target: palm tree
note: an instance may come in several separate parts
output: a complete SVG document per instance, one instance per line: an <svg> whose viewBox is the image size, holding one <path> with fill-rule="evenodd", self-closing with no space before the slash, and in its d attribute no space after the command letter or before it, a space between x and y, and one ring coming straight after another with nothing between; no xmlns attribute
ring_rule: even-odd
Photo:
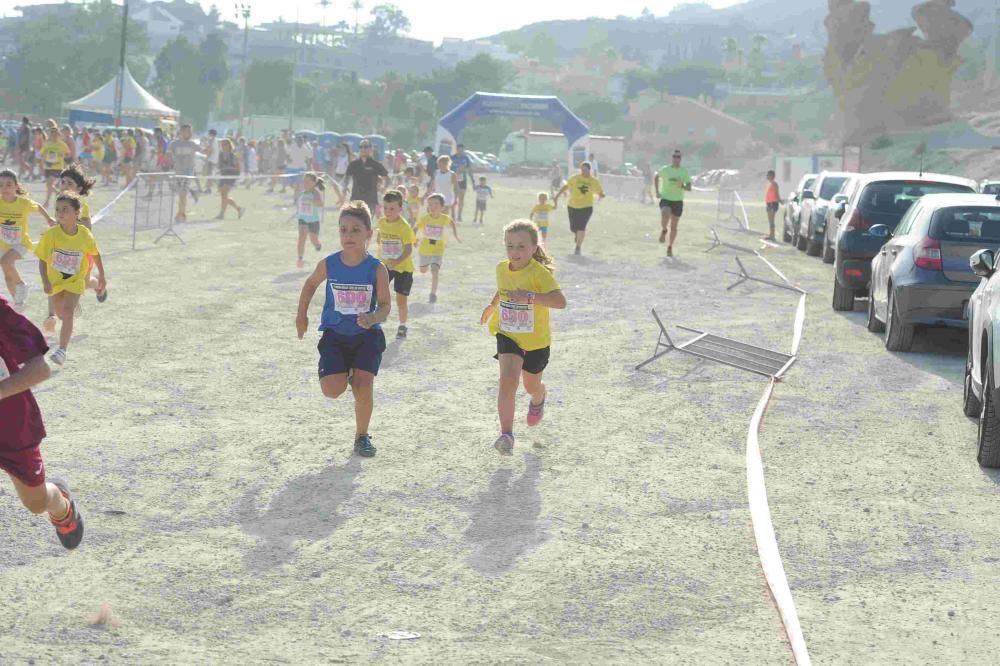
<svg viewBox="0 0 1000 666"><path fill-rule="evenodd" d="M363 3L359 0L353 0L351 6L355 13L355 18L354 33L356 37L359 30L359 16L360 12L363 7Z"/></svg>
<svg viewBox="0 0 1000 666"><path fill-rule="evenodd" d="M322 7L323 13L323 19L322 24L325 29L326 26L327 12L327 8L333 4L332 0L319 0L318 4Z"/></svg>

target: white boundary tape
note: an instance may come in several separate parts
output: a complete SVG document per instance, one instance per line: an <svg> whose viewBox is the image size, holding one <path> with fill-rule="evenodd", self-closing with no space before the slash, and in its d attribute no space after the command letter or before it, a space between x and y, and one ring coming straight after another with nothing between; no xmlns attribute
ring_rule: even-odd
<svg viewBox="0 0 1000 666"><path fill-rule="evenodd" d="M743 219L743 229L749 231L750 229L750 225L747 213L742 199L737 191L733 190L734 195L736 200L739 204L742 213Z"/></svg>
<svg viewBox="0 0 1000 666"><path fill-rule="evenodd" d="M777 381L772 377L754 412L747 434L746 465L748 498L753 529L760 561L765 578L779 613L795 662L799 666L809 666L811 662L792 594L785 573L775 534L767 497L759 439L760 430ZM791 355L797 355L804 327L806 294L802 292L795 317ZM785 282L790 282L777 268L758 253L758 257Z"/></svg>
<svg viewBox="0 0 1000 666"><path fill-rule="evenodd" d="M91 217L91 225L98 224L109 212L121 199L125 195L137 185L138 179L136 178L131 181L107 204Z"/></svg>

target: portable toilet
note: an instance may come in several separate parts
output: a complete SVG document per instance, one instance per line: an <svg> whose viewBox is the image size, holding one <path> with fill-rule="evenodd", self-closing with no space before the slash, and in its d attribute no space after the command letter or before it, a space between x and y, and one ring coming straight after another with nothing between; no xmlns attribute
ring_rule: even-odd
<svg viewBox="0 0 1000 666"><path fill-rule="evenodd" d="M339 145L340 141L340 135L334 132L324 132L319 135L319 139L315 146L314 156L315 160L329 170L331 151Z"/></svg>
<svg viewBox="0 0 1000 666"><path fill-rule="evenodd" d="M388 143L386 137L379 135L369 135L364 138L372 145L373 151L373 156L376 161L383 161L385 157Z"/></svg>
<svg viewBox="0 0 1000 666"><path fill-rule="evenodd" d="M362 135L354 133L348 133L341 135L341 142L349 144L353 153L357 153L360 149L360 143L364 138Z"/></svg>

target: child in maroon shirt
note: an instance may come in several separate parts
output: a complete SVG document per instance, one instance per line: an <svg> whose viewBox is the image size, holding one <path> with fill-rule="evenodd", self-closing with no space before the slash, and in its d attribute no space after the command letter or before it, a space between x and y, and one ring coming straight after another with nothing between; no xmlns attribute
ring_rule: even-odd
<svg viewBox="0 0 1000 666"><path fill-rule="evenodd" d="M42 334L30 321L14 310L4 298L0 295L0 468L10 476L17 494L26 508L34 514L47 512L61 542L68 549L76 548L83 538L84 524L66 482L58 479L46 480L44 465L39 446L46 434L40 411L30 389L50 377L50 370L44 357L48 347Z"/></svg>

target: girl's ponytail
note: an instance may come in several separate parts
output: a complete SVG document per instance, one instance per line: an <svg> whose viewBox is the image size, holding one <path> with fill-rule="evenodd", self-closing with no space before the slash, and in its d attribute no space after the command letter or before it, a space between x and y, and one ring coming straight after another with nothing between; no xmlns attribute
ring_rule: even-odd
<svg viewBox="0 0 1000 666"><path fill-rule="evenodd" d="M537 246L532 258L551 272L554 272L555 263L553 257L549 255L543 245L537 245Z"/></svg>

